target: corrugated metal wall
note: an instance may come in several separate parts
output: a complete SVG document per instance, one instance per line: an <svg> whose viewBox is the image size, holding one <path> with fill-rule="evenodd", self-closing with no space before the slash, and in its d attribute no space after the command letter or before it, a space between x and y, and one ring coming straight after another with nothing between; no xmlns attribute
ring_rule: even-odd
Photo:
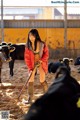
<svg viewBox="0 0 80 120"><path fill-rule="evenodd" d="M4 20L4 28L64 28L64 20ZM67 24L68 28L80 28L80 20L68 20L68 24L67 22L68 26Z"/></svg>

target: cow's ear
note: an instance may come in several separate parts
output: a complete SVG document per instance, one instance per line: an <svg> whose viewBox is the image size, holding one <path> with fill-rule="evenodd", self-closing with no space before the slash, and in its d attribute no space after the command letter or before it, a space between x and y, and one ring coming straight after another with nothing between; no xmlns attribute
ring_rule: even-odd
<svg viewBox="0 0 80 120"><path fill-rule="evenodd" d="M6 45L11 46L13 44L10 42Z"/></svg>
<svg viewBox="0 0 80 120"><path fill-rule="evenodd" d="M69 62L73 62L74 61L71 57L71 59L69 59Z"/></svg>
<svg viewBox="0 0 80 120"><path fill-rule="evenodd" d="M13 52L16 48L15 47L11 47L10 50L10 52Z"/></svg>
<svg viewBox="0 0 80 120"><path fill-rule="evenodd" d="M2 50L2 46L0 44L0 53Z"/></svg>
<svg viewBox="0 0 80 120"><path fill-rule="evenodd" d="M1 45L3 46L8 44L6 42L2 42Z"/></svg>
<svg viewBox="0 0 80 120"><path fill-rule="evenodd" d="M62 61L59 62L62 63L63 63L63 59Z"/></svg>
<svg viewBox="0 0 80 120"><path fill-rule="evenodd" d="M60 63L63 63L63 60L61 59L59 59Z"/></svg>

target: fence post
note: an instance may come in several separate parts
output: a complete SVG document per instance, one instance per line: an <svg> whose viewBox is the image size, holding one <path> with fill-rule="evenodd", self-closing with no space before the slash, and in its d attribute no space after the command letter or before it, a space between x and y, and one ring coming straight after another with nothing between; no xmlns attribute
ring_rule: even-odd
<svg viewBox="0 0 80 120"><path fill-rule="evenodd" d="M3 42L4 40L4 28L3 15L3 0L1 0L1 38L0 42Z"/></svg>

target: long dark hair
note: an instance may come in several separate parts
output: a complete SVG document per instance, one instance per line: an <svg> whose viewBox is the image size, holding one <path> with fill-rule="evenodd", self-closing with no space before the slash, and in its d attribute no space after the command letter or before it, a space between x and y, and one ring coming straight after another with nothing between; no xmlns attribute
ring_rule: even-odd
<svg viewBox="0 0 80 120"><path fill-rule="evenodd" d="M31 45L32 47L32 44L29 38L29 34L31 33L35 38L35 42L34 45L35 45L34 49L35 51L37 47L37 43L38 41L43 42L40 37L37 29L31 29L29 33L28 32L28 37L26 45L29 49Z"/></svg>

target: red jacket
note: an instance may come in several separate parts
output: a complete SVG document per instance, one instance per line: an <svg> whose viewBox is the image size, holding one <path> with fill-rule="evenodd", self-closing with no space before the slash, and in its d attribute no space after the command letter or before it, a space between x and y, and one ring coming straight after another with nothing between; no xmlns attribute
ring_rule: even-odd
<svg viewBox="0 0 80 120"><path fill-rule="evenodd" d="M30 49L26 48L25 47L24 59L27 66L29 70L33 70L34 66L34 54ZM49 54L48 47L44 44L43 50L42 53L42 57L40 59L42 62L42 67L46 74L48 70L48 62Z"/></svg>

